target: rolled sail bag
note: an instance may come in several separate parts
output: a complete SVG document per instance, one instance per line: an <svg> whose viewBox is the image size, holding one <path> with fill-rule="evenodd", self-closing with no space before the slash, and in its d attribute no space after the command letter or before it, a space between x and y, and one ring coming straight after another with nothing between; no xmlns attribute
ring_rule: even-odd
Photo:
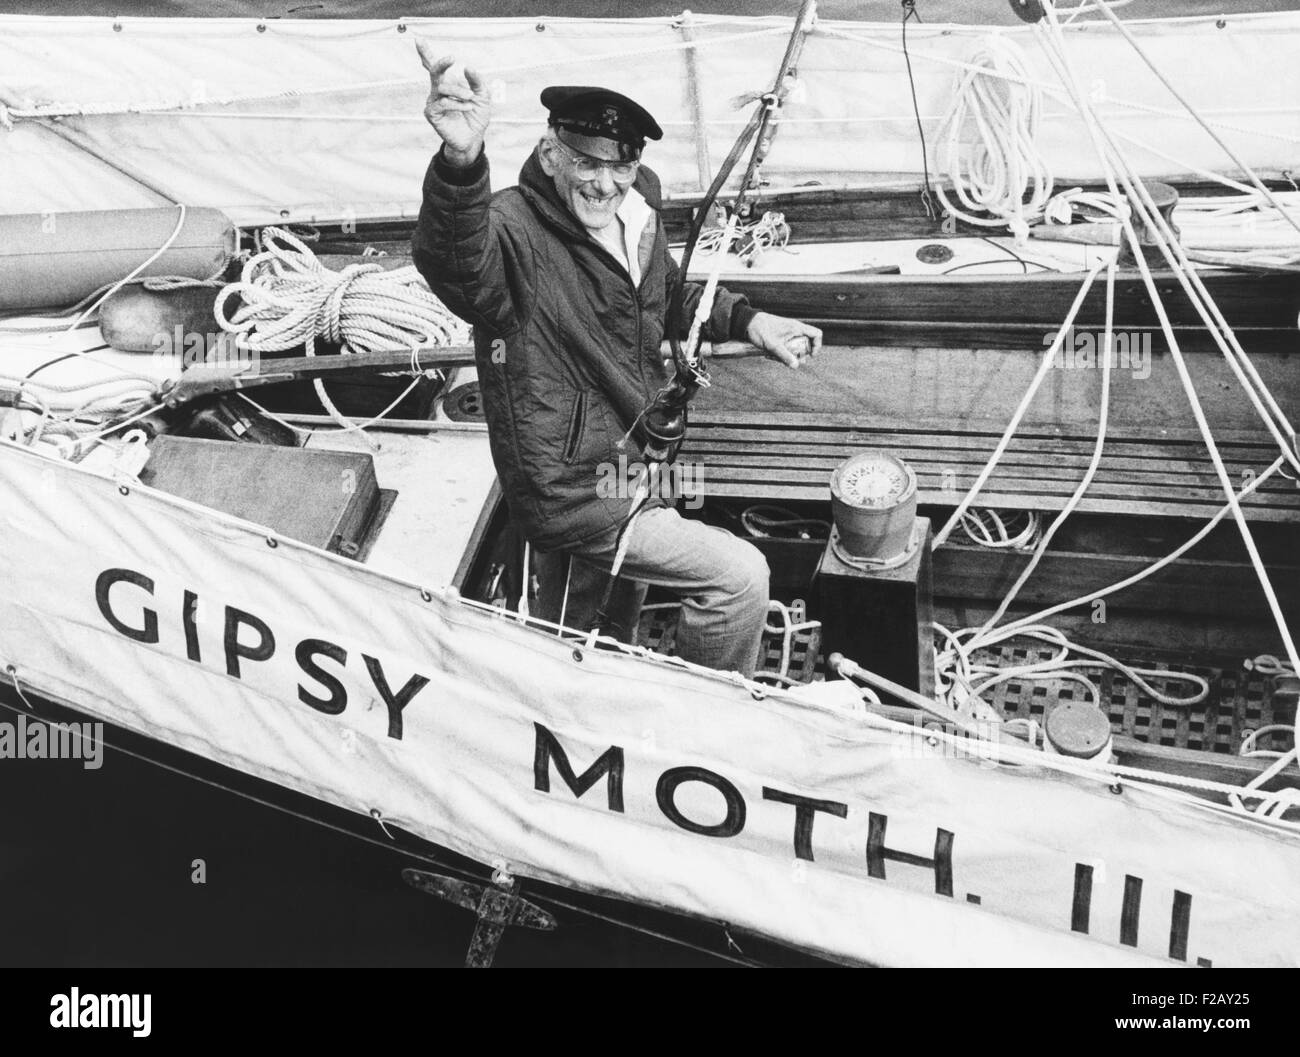
<svg viewBox="0 0 1300 1057"><path fill-rule="evenodd" d="M162 247L176 229L180 213L177 206L145 209L0 215L0 312L51 309L75 304L96 291L124 278ZM172 276L206 280L217 276L238 252L238 234L231 220L216 208L192 207L186 210L183 226L166 250L142 272L141 276Z"/></svg>
<svg viewBox="0 0 1300 1057"><path fill-rule="evenodd" d="M105 343L120 351L176 356L184 366L227 359L236 354L235 336L222 330L214 314L215 302L224 284L219 282L190 285L172 285L166 279L143 279L126 284L105 300L99 309L99 327ZM229 310L234 311L239 303L237 297Z"/></svg>

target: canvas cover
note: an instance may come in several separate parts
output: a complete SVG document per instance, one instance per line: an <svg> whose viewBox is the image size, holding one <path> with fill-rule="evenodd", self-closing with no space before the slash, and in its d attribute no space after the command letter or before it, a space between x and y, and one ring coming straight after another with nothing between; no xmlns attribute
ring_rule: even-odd
<svg viewBox="0 0 1300 1057"><path fill-rule="evenodd" d="M792 25L791 17L750 18L698 14L692 18L578 19L555 17L389 19L0 17L0 124L0 212L16 213L155 205L170 199L224 208L239 225L415 216L421 175L438 141L420 112L429 86L413 42L423 36L481 69L499 102L488 142L498 185L510 184L544 125L538 94L546 84L598 82L633 96L654 111L667 135L646 154L671 193L698 191L721 160L750 112L735 103L770 88ZM821 20L808 42L767 173L774 186L920 177L922 158L897 24ZM1246 162L1274 178L1296 166L1300 127L1295 100L1300 97L1300 14L1285 12L1128 22L1149 53ZM1234 168L1221 149L1193 123L1111 27L1081 20L1067 28L1069 50L1085 89L1145 175L1178 176ZM1035 78L1056 87L1047 100L1040 144L1052 172L1065 181L1098 178L1100 170L1081 125L1059 95L1061 90L1028 27L923 23L908 28L922 124L933 134L965 70L958 65L991 31L1022 43ZM21 115L63 113L57 126Z"/></svg>
<svg viewBox="0 0 1300 1057"><path fill-rule="evenodd" d="M1294 898L1300 875L1300 841L1292 834L1133 784L1113 793L1105 784L928 749L908 729L784 693L756 694L735 678L587 648L466 604L440 585L407 583L289 540L272 540L255 526L4 443L0 448L0 660L25 686L133 731L365 815L373 812L423 838L514 873L728 923L835 959L896 965L1294 965L1300 948Z"/></svg>

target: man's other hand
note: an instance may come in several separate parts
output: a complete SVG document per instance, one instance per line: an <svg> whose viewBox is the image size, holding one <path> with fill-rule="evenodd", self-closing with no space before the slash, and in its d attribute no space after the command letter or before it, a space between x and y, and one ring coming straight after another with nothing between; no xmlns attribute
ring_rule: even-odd
<svg viewBox="0 0 1300 1057"><path fill-rule="evenodd" d="M443 140L445 157L453 165L469 165L476 160L481 150L491 115L491 96L475 70L456 64L453 56L444 56L435 60L431 44L423 40L416 40L419 56L431 78L431 90L424 109L425 118Z"/></svg>
<svg viewBox="0 0 1300 1057"><path fill-rule="evenodd" d="M817 328L796 320L759 311L752 319L747 330L747 337L750 342L771 357L794 369L817 352L822 347L822 332Z"/></svg>

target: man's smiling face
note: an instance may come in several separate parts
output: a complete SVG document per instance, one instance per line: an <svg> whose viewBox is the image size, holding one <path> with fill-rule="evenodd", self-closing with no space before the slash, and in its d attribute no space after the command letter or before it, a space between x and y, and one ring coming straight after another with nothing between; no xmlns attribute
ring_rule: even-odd
<svg viewBox="0 0 1300 1057"><path fill-rule="evenodd" d="M583 226L592 231L602 230L614 220L618 209L635 179L635 169L623 177L615 176L608 166L601 166L594 172L590 171L597 161L622 162L619 143L606 138L566 133L566 141L560 141L552 129L543 142L540 154L543 170L552 178L560 198Z"/></svg>

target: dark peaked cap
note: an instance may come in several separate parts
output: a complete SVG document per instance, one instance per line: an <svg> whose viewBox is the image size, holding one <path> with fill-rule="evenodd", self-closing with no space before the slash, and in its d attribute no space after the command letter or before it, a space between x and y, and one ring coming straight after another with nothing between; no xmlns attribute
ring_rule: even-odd
<svg viewBox="0 0 1300 1057"><path fill-rule="evenodd" d="M645 139L658 140L662 138L662 130L650 113L630 98L608 89L589 86L552 86L541 91L541 102L550 113L550 124L581 135L607 138L639 148L643 147Z"/></svg>

